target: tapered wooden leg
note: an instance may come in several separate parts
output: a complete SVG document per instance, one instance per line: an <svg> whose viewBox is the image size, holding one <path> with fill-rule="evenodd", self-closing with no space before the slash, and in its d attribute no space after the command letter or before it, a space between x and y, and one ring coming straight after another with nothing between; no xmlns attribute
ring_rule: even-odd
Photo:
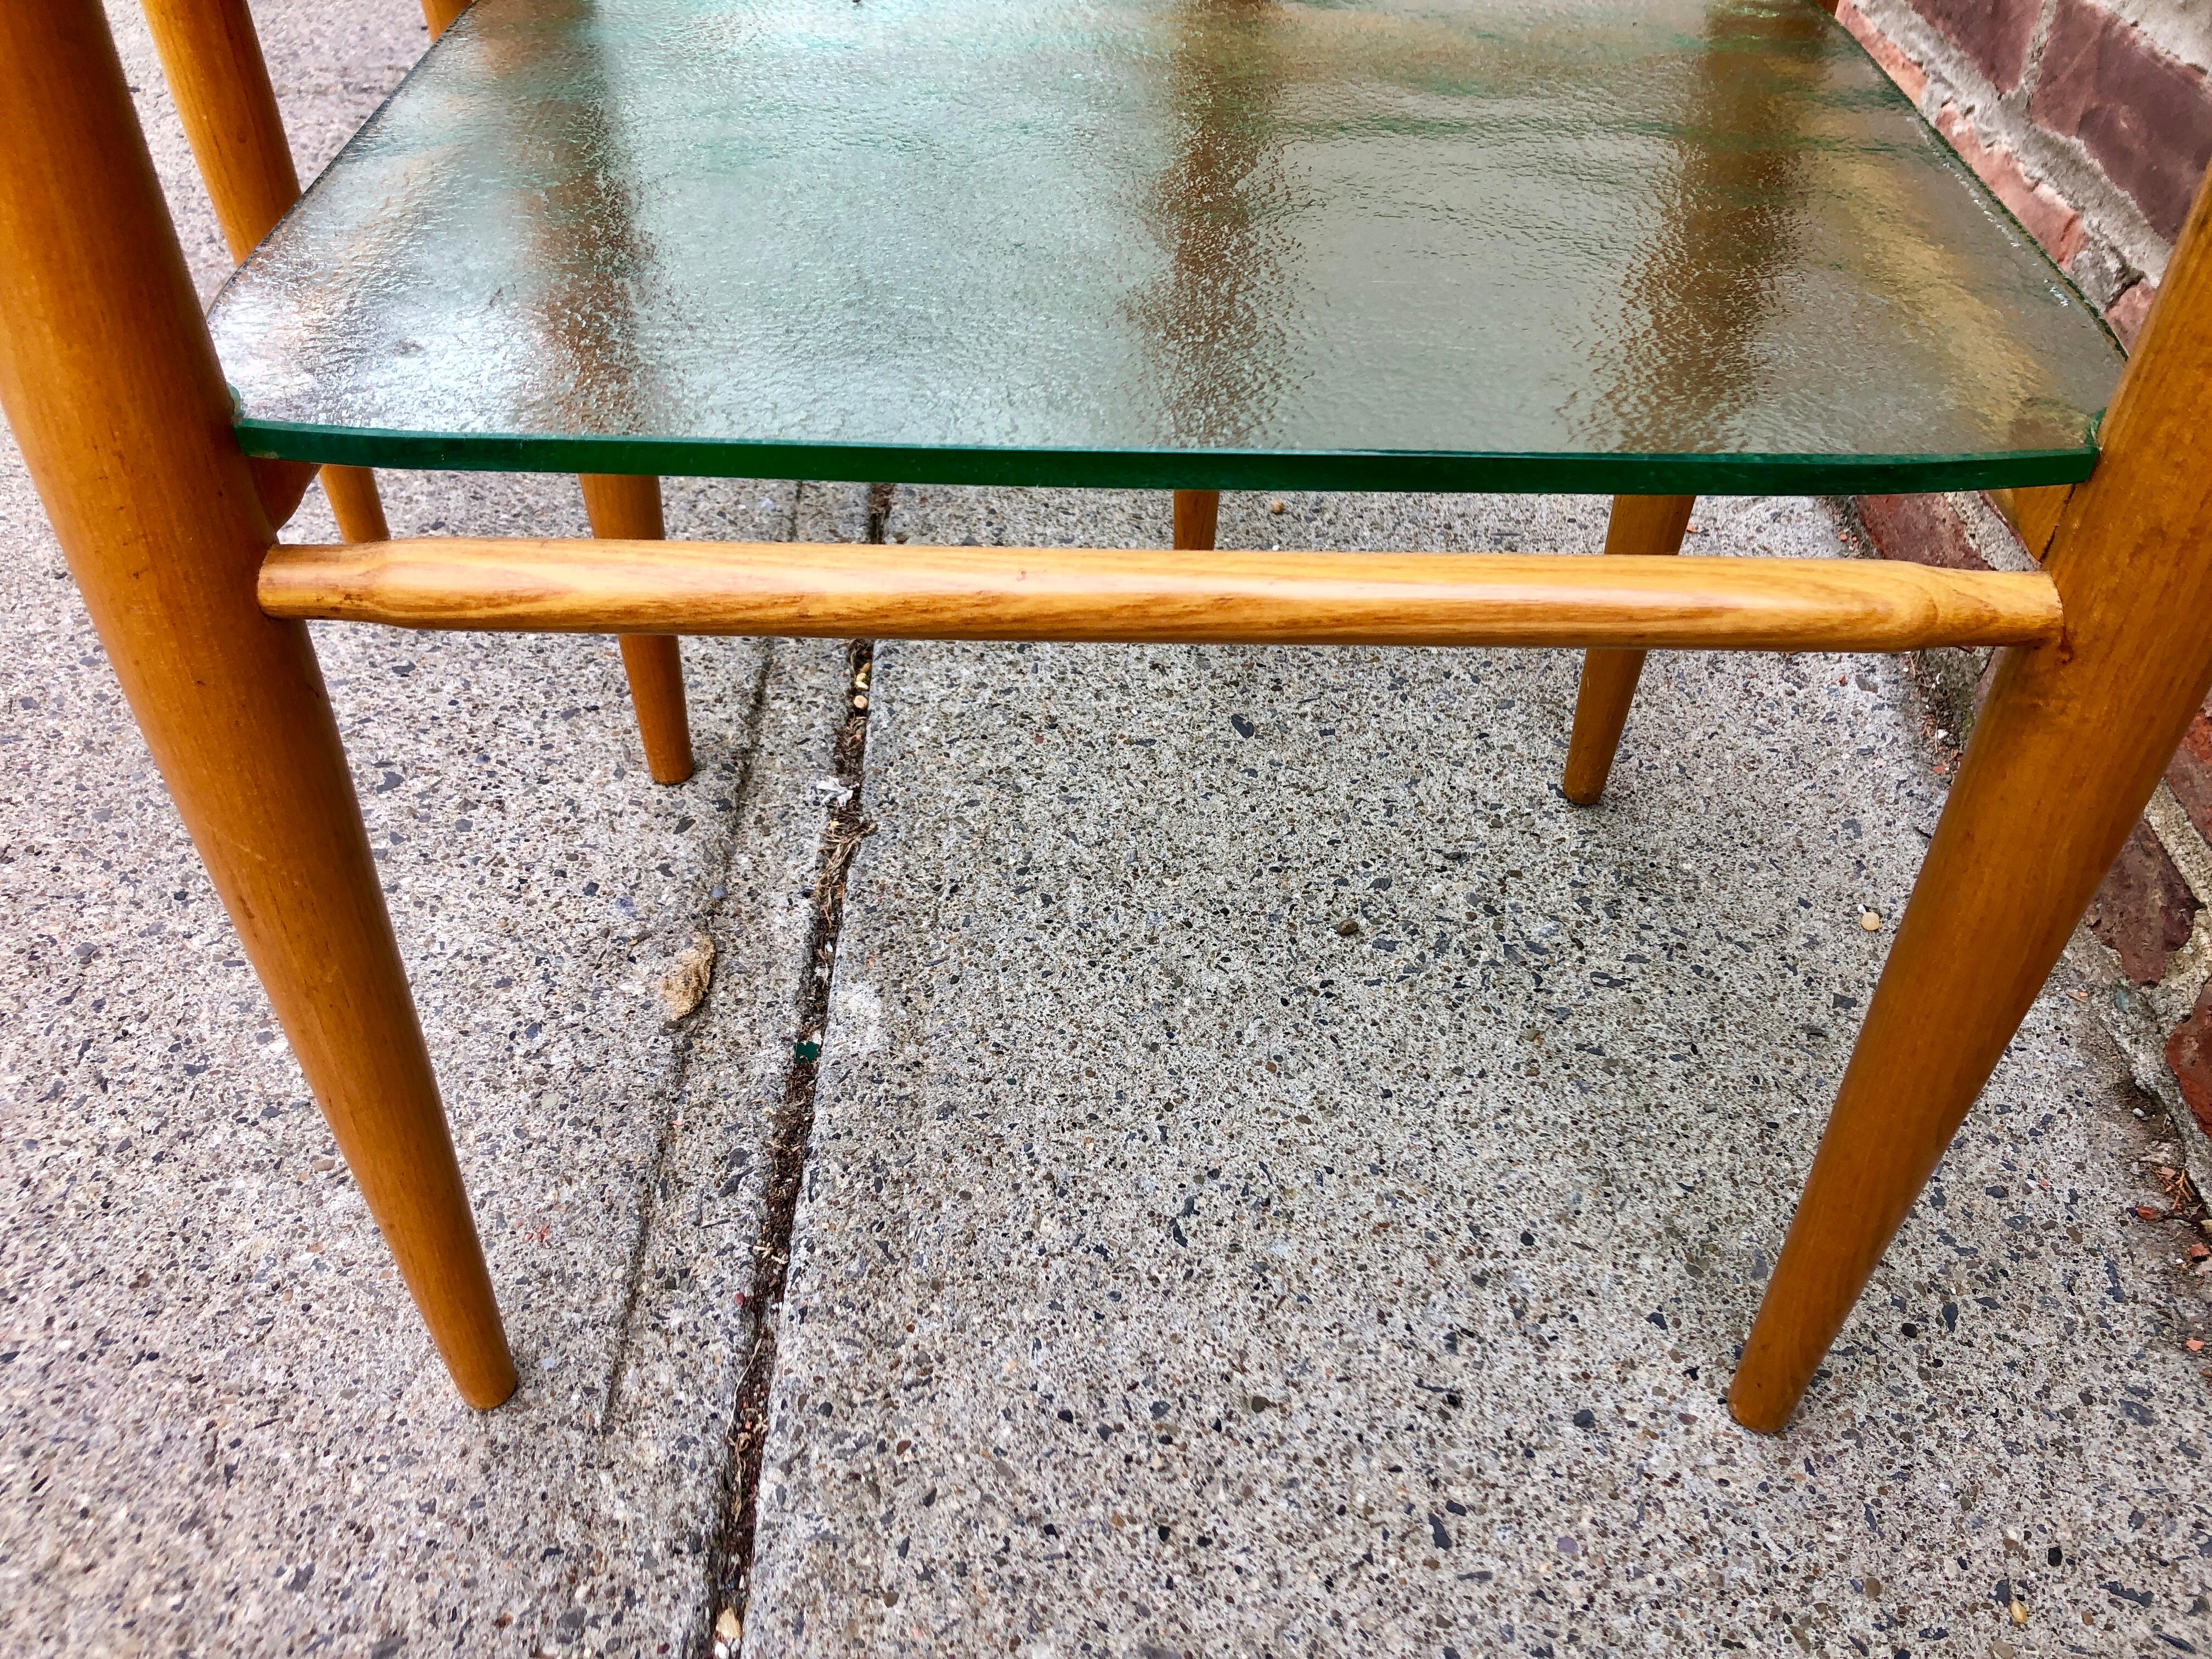
<svg viewBox="0 0 2212 1659"><path fill-rule="evenodd" d="M319 477L342 538L348 543L370 543L389 539L390 533L372 469L330 464L320 468Z"/></svg>
<svg viewBox="0 0 2212 1659"><path fill-rule="evenodd" d="M660 785L681 784L695 772L678 643L675 635L622 635L620 646L650 775ZM594 536L613 539L662 539L665 531L659 479L621 475L583 475L580 480Z"/></svg>
<svg viewBox="0 0 2212 1659"><path fill-rule="evenodd" d="M144 14L191 147L233 259L241 262L266 236L300 195L295 163L246 0L144 0ZM332 465L320 469L322 483L343 539L357 544L387 539L389 532L371 470Z"/></svg>
<svg viewBox="0 0 2212 1659"><path fill-rule="evenodd" d="M695 765L689 730L685 690L678 637L665 635L625 635L620 638L620 647L650 775L657 784L682 784L693 775Z"/></svg>
<svg viewBox="0 0 2212 1659"><path fill-rule="evenodd" d="M1988 490L1989 498L2011 524L2032 556L2039 562L2045 556L2066 501L2075 485Z"/></svg>
<svg viewBox="0 0 2212 1659"><path fill-rule="evenodd" d="M466 9L471 0L422 0L422 8L434 43Z"/></svg>
<svg viewBox="0 0 2212 1659"><path fill-rule="evenodd" d="M1638 681L1646 653L1636 650L1595 649L1586 652L1563 788L1569 799L1579 805L1595 805L1603 793ZM1620 496L1613 499L1605 550L1607 555L1670 556L1679 553L1696 498L1692 496Z"/></svg>
<svg viewBox="0 0 2212 1659"><path fill-rule="evenodd" d="M1218 490L1176 490L1173 493L1173 550L1211 550L1216 544L1219 497Z"/></svg>
<svg viewBox="0 0 2212 1659"><path fill-rule="evenodd" d="M324 685L304 628L264 617L254 604L254 577L271 536L248 465L230 433L229 399L155 175L99 0L0 6L0 399L134 714L331 1127L464 1400L487 1408L508 1396L516 1378Z"/></svg>
<svg viewBox="0 0 2212 1659"><path fill-rule="evenodd" d="M1763 1432L1782 1428L1883 1252L2033 1000L2096 886L2131 830L2212 678L2212 425L2203 419L2203 387L2212 384L2212 196L2201 191L2106 423L2098 470L2060 508L2046 563L2065 608L2065 635L2050 646L2008 649L1972 736L1880 981L1729 1397L1737 1420Z"/></svg>

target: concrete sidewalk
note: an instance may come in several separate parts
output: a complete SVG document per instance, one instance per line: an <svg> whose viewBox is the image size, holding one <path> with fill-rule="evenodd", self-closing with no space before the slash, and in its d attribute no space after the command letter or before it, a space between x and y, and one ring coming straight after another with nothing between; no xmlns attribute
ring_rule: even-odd
<svg viewBox="0 0 2212 1659"><path fill-rule="evenodd" d="M860 709L841 647L700 641L687 647L701 774L674 791L646 781L610 643L317 630L526 1384L486 1417L455 1403L161 789L10 447L1 451L0 926L18 969L0 1029L0 1653L1117 1654L2163 1654L2212 1650L2205 1285L2159 1183L2179 1143L2090 1015L2094 946L2055 978L1786 1436L1747 1436L1717 1402L1942 794L1911 676L1890 659L1655 657L1607 806L1573 810L1557 793L1577 668L1567 653L883 646ZM1596 549L1600 501L1232 496L1224 544ZM410 0L257 7L305 172L320 163L422 49ZM900 488L878 513L890 540L1159 544L1163 498ZM857 540L871 516L861 486L671 483L672 532ZM384 475L396 530L580 531L573 481ZM223 260L134 6L112 12L197 273L211 289ZM1699 551L1850 556L1825 504L1748 500L1700 507ZM704 1005L672 1024L654 981L703 933L718 949ZM319 497L288 535L328 535Z"/></svg>
<svg viewBox="0 0 2212 1659"><path fill-rule="evenodd" d="M2141 1159L2162 1154L2106 1042L2061 984L2041 1003L1788 1435L1765 1441L1735 1428L1718 1402L1875 975L1895 916L1940 804L1899 664L1821 657L1656 659L1607 807L1576 810L1556 790L1577 668L1570 654L894 647L878 650L864 805L876 828L855 865L779 1363L750 1651L1622 1653L1641 1651L2154 1652L2206 1640L2212 1535L2199 1473L2207 1389L2185 1339L2205 1310L2165 1231L2129 1222ZM1292 501L1224 512L1234 544L1597 546L1602 503ZM1132 544L1159 535L1156 503L902 490L890 525L920 540L1064 537L1071 514ZM1699 551L1847 556L1819 503L1737 501L1701 507Z"/></svg>

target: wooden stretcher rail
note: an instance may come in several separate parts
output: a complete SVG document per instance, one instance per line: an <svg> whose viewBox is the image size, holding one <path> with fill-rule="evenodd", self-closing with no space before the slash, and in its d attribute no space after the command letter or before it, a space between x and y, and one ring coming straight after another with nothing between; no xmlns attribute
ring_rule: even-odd
<svg viewBox="0 0 2212 1659"><path fill-rule="evenodd" d="M2063 621L2054 584L2044 574L1962 573L1905 563L1647 556L1126 550L595 540L435 538L272 548L259 574L258 601L270 616L474 630L948 639L1868 651L2042 642L2059 636Z"/></svg>

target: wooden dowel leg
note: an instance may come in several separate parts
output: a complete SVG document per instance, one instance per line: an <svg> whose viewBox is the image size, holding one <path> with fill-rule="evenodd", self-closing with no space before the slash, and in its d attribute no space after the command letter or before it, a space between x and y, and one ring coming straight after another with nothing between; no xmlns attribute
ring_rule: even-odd
<svg viewBox="0 0 2212 1659"><path fill-rule="evenodd" d="M1784 1425L1879 1260L2041 988L2094 890L2127 837L2212 679L2212 434L2203 417L2203 388L2212 382L2212 195L2201 191L2106 424L2098 471L2060 509L2045 567L2060 591L2066 632L2052 645L2008 648L1972 738L1869 1009L1729 1397L1733 1414L1747 1427L1771 1433Z"/></svg>
<svg viewBox="0 0 2212 1659"><path fill-rule="evenodd" d="M325 690L303 627L265 617L254 602L255 574L272 538L248 465L230 432L229 398L173 233L99 0L48 0L0 12L0 392L7 416L131 707L312 1088L464 1400L485 1408L508 1396L516 1378Z"/></svg>
<svg viewBox="0 0 2212 1659"><path fill-rule="evenodd" d="M422 0L422 7L432 40L435 41L466 9L471 0Z"/></svg>
<svg viewBox="0 0 2212 1659"><path fill-rule="evenodd" d="M678 641L673 635L625 635L621 638L621 649L649 774L657 783L671 786L686 781L695 770ZM659 479L619 475L582 475L580 481L594 536L611 539L663 539L665 528Z"/></svg>
<svg viewBox="0 0 2212 1659"><path fill-rule="evenodd" d="M1218 490L1179 490L1173 491L1172 549L1178 550L1212 550L1216 545L1219 497Z"/></svg>
<svg viewBox="0 0 2212 1659"><path fill-rule="evenodd" d="M246 0L143 0L147 22L189 143L234 262L242 262L297 199L300 191L294 160Z"/></svg>
<svg viewBox="0 0 2212 1659"><path fill-rule="evenodd" d="M295 163L246 0L143 0L148 24L200 173L234 260L241 260L262 241L300 195ZM333 465L321 469L321 479L343 539L354 544L385 540L390 536L372 471Z"/></svg>
<svg viewBox="0 0 2212 1659"><path fill-rule="evenodd" d="M1562 788L1568 799L1578 805L1595 805L1601 797L1640 677L1645 653L1633 650L1592 649L1586 653ZM1613 499L1605 550L1607 555L1678 555L1695 501L1695 496L1621 496Z"/></svg>
<svg viewBox="0 0 2212 1659"><path fill-rule="evenodd" d="M656 784L676 785L689 780L695 769L678 638L665 635L624 635L620 638L620 647L649 773Z"/></svg>
<svg viewBox="0 0 2212 1659"><path fill-rule="evenodd" d="M372 469L330 464L320 468L319 477L342 538L348 543L369 543L389 538L389 530Z"/></svg>
<svg viewBox="0 0 2212 1659"><path fill-rule="evenodd" d="M1568 757L1562 781L1563 793L1576 805L1592 805L1601 798L1640 678L1646 654L1644 651L1597 648L1585 653Z"/></svg>
<svg viewBox="0 0 2212 1659"><path fill-rule="evenodd" d="M249 458L249 471L254 478L260 503L272 529L280 529L292 518L319 470L310 464L277 460L263 458Z"/></svg>
<svg viewBox="0 0 2212 1659"><path fill-rule="evenodd" d="M2063 485L2008 489L1992 489L1986 494L2018 533L2030 556L2039 562L2045 556L2067 500L2075 486Z"/></svg>

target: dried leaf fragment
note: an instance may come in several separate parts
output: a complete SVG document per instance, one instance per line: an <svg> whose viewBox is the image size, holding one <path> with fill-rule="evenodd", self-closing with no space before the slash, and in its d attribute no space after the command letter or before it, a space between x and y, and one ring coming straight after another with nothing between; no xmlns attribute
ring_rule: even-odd
<svg viewBox="0 0 2212 1659"><path fill-rule="evenodd" d="M697 1009L710 986L716 951L710 935L702 933L675 959L669 969L658 982L656 988L669 1022L681 1021Z"/></svg>

